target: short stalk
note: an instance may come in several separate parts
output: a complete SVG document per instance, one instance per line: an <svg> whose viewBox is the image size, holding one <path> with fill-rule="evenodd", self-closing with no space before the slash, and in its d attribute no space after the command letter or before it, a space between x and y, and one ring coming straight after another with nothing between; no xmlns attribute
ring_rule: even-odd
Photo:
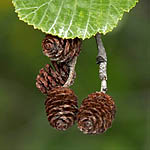
<svg viewBox="0 0 150 150"><path fill-rule="evenodd" d="M69 87L74 79L75 72L75 68L77 60L77 56L75 57L74 58L69 64L68 64L70 69L69 76L66 82L63 87Z"/></svg>
<svg viewBox="0 0 150 150"><path fill-rule="evenodd" d="M105 49L103 45L103 42L102 42L100 33L97 33L96 36L95 35L98 51L98 55L96 59L96 63L99 64L99 77L101 81L101 92L106 93L107 89L107 58Z"/></svg>

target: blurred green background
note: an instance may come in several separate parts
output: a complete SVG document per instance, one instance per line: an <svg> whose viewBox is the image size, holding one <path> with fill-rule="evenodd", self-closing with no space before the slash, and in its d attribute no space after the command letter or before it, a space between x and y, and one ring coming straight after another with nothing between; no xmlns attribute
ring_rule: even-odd
<svg viewBox="0 0 150 150"><path fill-rule="evenodd" d="M45 35L40 31L34 29L18 19L10 0L1 0L0 3L0 150L84 150L150 150L150 92L150 67L150 53L149 49L150 45L150 0L141 0L138 4L130 13L125 15L122 21L120 21L119 26L102 38L108 54L108 94L114 98L117 106L117 115L112 127L104 134L95 136L85 135L78 130L76 125L65 132L57 131L49 126L44 109L44 104L45 96L41 94L35 86L35 79L39 71L45 64L49 62L48 58L42 54L41 46L41 42ZM100 89L100 82L98 76L98 67L95 62L95 58L97 54L95 39L92 38L83 42L82 52L78 60L76 69L77 73L77 77L72 88L79 97L79 103L89 94Z"/></svg>

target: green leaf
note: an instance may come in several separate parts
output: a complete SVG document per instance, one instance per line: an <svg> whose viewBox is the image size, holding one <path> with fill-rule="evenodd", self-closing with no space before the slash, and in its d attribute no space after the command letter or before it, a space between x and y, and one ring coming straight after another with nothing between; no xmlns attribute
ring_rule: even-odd
<svg viewBox="0 0 150 150"><path fill-rule="evenodd" d="M12 0L19 17L21 21L22 20L30 25L33 25L35 29L36 28L42 30L43 32L65 38L73 38L78 37L83 39L88 38L89 38L94 35L98 32L105 34L108 32L112 31L113 28L117 26L119 19L120 21L124 13L125 12L129 12L129 10L135 6L138 1L139 0Z"/></svg>

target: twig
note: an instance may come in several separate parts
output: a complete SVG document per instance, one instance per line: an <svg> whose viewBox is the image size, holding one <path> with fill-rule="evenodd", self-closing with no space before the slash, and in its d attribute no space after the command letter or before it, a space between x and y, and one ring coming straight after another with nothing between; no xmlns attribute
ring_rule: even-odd
<svg viewBox="0 0 150 150"><path fill-rule="evenodd" d="M75 56L73 60L68 64L70 68L69 76L66 82L63 87L69 87L74 79L75 69L76 64L77 60L77 56Z"/></svg>
<svg viewBox="0 0 150 150"><path fill-rule="evenodd" d="M98 55L96 59L96 63L99 64L99 76L101 80L101 92L102 92L106 93L107 89L107 58L105 49L102 42L100 33L97 33L96 36L95 35L98 51Z"/></svg>

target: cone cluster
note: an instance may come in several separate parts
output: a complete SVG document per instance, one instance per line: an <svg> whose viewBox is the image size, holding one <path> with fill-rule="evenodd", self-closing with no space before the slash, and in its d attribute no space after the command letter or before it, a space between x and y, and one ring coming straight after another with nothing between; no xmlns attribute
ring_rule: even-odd
<svg viewBox="0 0 150 150"><path fill-rule="evenodd" d="M48 56L51 60L52 61L67 62L71 61L74 57L79 55L81 46L81 40L79 38L71 39L63 39L56 36L48 35L46 35L46 36L42 43L43 51L44 55Z"/></svg>
<svg viewBox="0 0 150 150"><path fill-rule="evenodd" d="M78 128L86 134L99 134L104 132L109 128L110 128L115 117L116 109L114 102L110 96L101 92L97 92L89 95L88 96L88 97L84 99L80 108L79 111L77 118L78 124Z"/></svg>
<svg viewBox="0 0 150 150"><path fill-rule="evenodd" d="M63 87L66 82L67 82L70 72L70 63L73 59L74 57L79 55L81 43L81 40L77 38L75 39L62 39L56 36L48 35L47 34L42 43L43 51L44 55L48 56L50 58L51 64L46 64L45 67L40 70L38 76L37 74L36 82L36 86L41 92L47 96L45 103L45 106L46 112L50 125L58 130L65 130L72 126L75 123L78 110L77 99L77 98L72 90L66 87ZM74 80L76 76L75 72L74 72L72 81L71 81L70 85L73 84Z"/></svg>
<svg viewBox="0 0 150 150"><path fill-rule="evenodd" d="M111 97L106 94L102 92L96 92L89 95L83 101L79 110L78 108L77 97L73 91L68 87L63 87L68 85L67 81L71 82L73 85L73 81L76 75L71 73L72 82L70 79L70 73L71 72L70 62L73 62L74 57L79 55L80 51L81 44L81 40L77 38L75 39L62 39L56 36L46 35L42 43L43 51L44 55L48 56L51 61L51 65L47 64L45 67L40 70L38 75L36 79L36 86L42 93L46 95L45 108L48 120L50 125L54 128L58 130L65 130L71 127L77 120L78 127L83 133L88 134L100 134L104 132L109 128L110 128L115 117L116 109L114 102Z"/></svg>
<svg viewBox="0 0 150 150"><path fill-rule="evenodd" d="M48 94L47 99L45 102L45 106L48 119L49 122L51 126L59 130L65 130L72 126L75 122L77 113L78 111L77 98L72 90L68 88L62 87L56 87L58 88L53 88Z"/></svg>

